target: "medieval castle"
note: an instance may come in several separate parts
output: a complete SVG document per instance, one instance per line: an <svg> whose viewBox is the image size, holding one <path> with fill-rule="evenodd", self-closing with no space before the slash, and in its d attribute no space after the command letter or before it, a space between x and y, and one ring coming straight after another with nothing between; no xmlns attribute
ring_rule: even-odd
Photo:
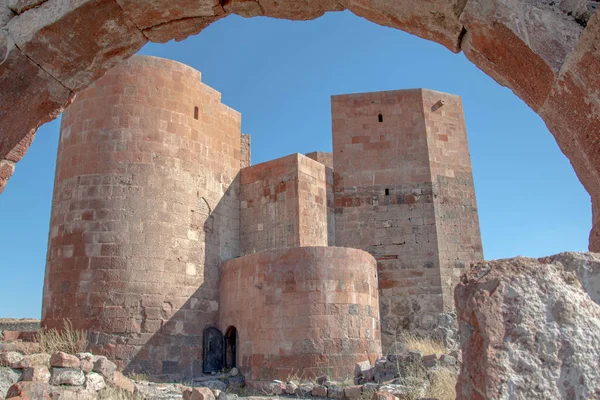
<svg viewBox="0 0 600 400"><path fill-rule="evenodd" d="M295 370L310 375L345 375L358 361L373 360L393 343L395 334L405 330L431 328L439 315L453 309L453 287L466 265L483 257L466 131L460 97L422 89L332 96L333 153L297 154L250 166L250 137L241 133L241 114L220 103L220 93L201 83L200 72L174 61L137 56L115 68L80 94L63 115L57 163L43 301L43 325L54 328L70 318L75 328L89 330L94 352L108 355L127 369L168 377L187 377L235 365L251 379L280 378Z"/></svg>

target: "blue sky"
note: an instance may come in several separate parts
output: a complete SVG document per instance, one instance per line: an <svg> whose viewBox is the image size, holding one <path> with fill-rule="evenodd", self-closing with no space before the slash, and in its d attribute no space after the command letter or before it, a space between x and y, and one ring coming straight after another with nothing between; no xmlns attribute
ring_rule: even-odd
<svg viewBox="0 0 600 400"><path fill-rule="evenodd" d="M296 152L331 151L330 95L336 94L424 87L462 96L468 131L485 257L491 259L521 255L538 257L567 250L586 251L591 221L590 199L578 180L569 162L561 152L540 118L509 90L500 86L470 63L462 54L455 55L441 46L389 28L380 27L346 12L328 14L314 21L294 22L263 18L244 19L233 15L214 24L198 35L179 43L148 44L140 53L174 59L202 71L203 81L221 92L224 103L242 113L243 131L252 135L252 162L257 163ZM59 127L59 119L43 126L0 198L0 307L0 317L40 317L40 312L51 201Z"/></svg>

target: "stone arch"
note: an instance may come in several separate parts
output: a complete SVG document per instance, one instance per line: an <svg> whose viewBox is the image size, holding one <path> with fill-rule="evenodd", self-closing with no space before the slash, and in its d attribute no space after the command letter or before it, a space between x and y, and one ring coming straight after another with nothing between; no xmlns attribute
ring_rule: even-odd
<svg viewBox="0 0 600 400"><path fill-rule="evenodd" d="M395 28L441 44L456 53L463 51L467 58L500 84L508 87L541 116L572 164L579 178L592 197L594 221L590 241L590 250L600 251L600 49L600 15L595 11L598 1L559 2L524 0L432 0L425 2L409 0L113 0L18 0L0 3L0 92L2 96L0 107L0 193L28 147L38 126L60 115L76 93L97 79L113 66L132 55L148 41L163 43L172 39L179 40L198 33L212 23L232 13L245 17L266 16L296 20L314 19L329 11L348 10L375 23Z"/></svg>

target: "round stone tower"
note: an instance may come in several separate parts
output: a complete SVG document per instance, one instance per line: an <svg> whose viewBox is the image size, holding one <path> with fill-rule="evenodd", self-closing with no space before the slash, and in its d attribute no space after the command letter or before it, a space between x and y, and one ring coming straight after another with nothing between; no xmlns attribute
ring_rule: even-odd
<svg viewBox="0 0 600 400"><path fill-rule="evenodd" d="M220 94L202 83L198 71L177 62L151 57L134 57L112 70L90 87L78 94L76 100L63 114L56 172L43 302L43 326L60 328L68 318L76 329L89 330L93 352L107 355L127 369L163 376L195 375L202 371L202 330L218 323L219 262L239 256L239 212L237 176L240 168L240 114L220 103Z"/></svg>

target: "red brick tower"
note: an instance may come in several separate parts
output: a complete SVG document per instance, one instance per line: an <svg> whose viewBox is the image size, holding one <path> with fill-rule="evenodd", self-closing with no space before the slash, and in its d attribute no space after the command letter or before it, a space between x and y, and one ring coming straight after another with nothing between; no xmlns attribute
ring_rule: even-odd
<svg viewBox="0 0 600 400"><path fill-rule="evenodd" d="M336 245L366 250L376 258L378 267L383 350L392 346L394 334L404 329L430 329L436 326L438 314L453 309L453 290L460 274L469 263L483 258L478 218L467 139L461 101L458 96L427 90L398 91L332 96L332 103L336 217Z"/></svg>
<svg viewBox="0 0 600 400"><path fill-rule="evenodd" d="M237 179L241 163L240 114L221 104L219 93L201 83L198 71L176 62L150 57L132 57L82 92L63 115L55 183L43 304L43 324L50 327L61 326L64 318L71 319L75 328L94 330L92 351L105 353L128 367L156 375L191 375L201 373L203 328L218 323L219 262L239 256L239 185Z"/></svg>

